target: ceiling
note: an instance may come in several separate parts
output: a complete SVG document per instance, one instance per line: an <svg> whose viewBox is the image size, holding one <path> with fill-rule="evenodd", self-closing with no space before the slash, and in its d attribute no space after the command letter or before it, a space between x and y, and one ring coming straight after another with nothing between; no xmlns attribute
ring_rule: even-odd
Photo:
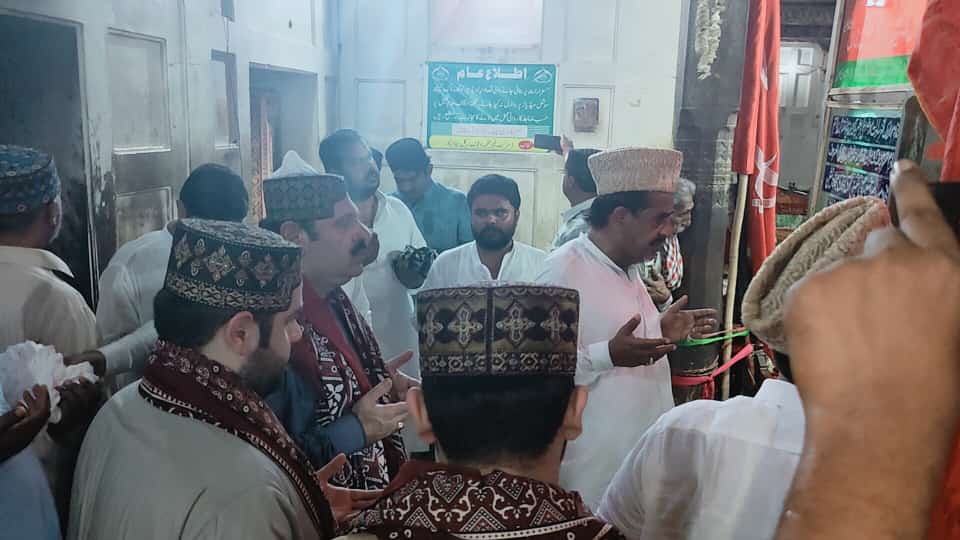
<svg viewBox="0 0 960 540"><path fill-rule="evenodd" d="M813 41L821 44L825 49L829 49L835 10L836 0L781 0L781 32L783 40Z"/></svg>

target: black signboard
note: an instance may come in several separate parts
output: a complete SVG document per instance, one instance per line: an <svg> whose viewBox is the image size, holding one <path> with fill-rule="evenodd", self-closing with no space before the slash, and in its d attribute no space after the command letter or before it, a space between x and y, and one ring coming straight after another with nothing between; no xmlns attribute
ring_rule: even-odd
<svg viewBox="0 0 960 540"><path fill-rule="evenodd" d="M835 110L830 119L828 143L822 188L832 202L858 196L875 196L886 200L889 195L889 176L897 157L897 144L901 128L901 116L899 111L858 109L854 110Z"/></svg>

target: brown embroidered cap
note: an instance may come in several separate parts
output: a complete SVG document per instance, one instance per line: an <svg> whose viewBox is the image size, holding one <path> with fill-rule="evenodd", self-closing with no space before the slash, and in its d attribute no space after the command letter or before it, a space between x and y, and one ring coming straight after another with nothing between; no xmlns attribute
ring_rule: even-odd
<svg viewBox="0 0 960 540"><path fill-rule="evenodd" d="M214 308L258 312L278 312L286 310L291 302L292 291L301 283L301 251L300 247L265 229L240 223L193 219L183 219L176 224L173 234L173 244L163 288L186 300Z"/></svg>
<svg viewBox="0 0 960 540"><path fill-rule="evenodd" d="M526 284L503 284L491 283L467 287L428 290L418 293L416 298L419 333L421 374L424 378L438 377L486 375L503 376L532 375L574 375L576 371L579 306L579 293L573 289Z"/></svg>
<svg viewBox="0 0 960 540"><path fill-rule="evenodd" d="M295 151L288 150L279 169L265 179L262 186L267 221L278 222L304 220L327 219L333 217L335 204L347 197L345 181L341 176L320 173L303 160Z"/></svg>

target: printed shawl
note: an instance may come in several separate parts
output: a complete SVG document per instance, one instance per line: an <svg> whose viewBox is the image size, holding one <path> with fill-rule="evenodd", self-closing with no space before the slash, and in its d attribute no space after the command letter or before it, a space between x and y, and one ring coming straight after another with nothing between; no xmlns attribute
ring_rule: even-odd
<svg viewBox="0 0 960 540"><path fill-rule="evenodd" d="M292 347L291 362L292 367L313 389L318 398L315 404L315 423L324 427L351 411L354 404L374 386L389 377L378 344L370 327L355 309L346 294L339 287L324 298L317 294L308 281L304 280L303 339ZM396 433L383 440L370 444L361 450L347 456L348 464L329 480L331 484L354 489L384 489L398 472L406 457L402 439ZM388 403L386 395L380 402Z"/></svg>
<svg viewBox="0 0 960 540"><path fill-rule="evenodd" d="M413 540L432 538L458 538L478 540L516 538L558 539L624 539L617 530L593 517L578 495L549 484L497 471L485 475L476 470L422 462L408 462L374 506L362 512L347 524L345 534L370 533L378 538L401 538Z"/></svg>
<svg viewBox="0 0 960 540"><path fill-rule="evenodd" d="M335 526L332 511L309 461L286 432L277 418L257 393L246 387L237 374L194 350L179 347L160 340L154 353L149 360L138 392L152 405L165 412L202 421L224 430L257 448L273 461L288 477L298 493L321 538L332 538Z"/></svg>

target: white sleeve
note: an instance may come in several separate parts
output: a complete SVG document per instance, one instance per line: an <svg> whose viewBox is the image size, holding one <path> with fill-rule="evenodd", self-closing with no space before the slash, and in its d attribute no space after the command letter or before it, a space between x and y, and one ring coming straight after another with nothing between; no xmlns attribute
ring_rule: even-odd
<svg viewBox="0 0 960 540"><path fill-rule="evenodd" d="M152 319L136 330L112 342L102 345L98 350L104 355L106 362L106 375L114 375L131 371L142 373L150 354L154 349L158 336L153 323Z"/></svg>
<svg viewBox="0 0 960 540"><path fill-rule="evenodd" d="M105 356L107 374L112 375L126 372L143 366L157 338L152 321L142 321L137 302L137 292L125 266L108 265L100 280L100 299L97 309L97 326L103 346L99 350Z"/></svg>
<svg viewBox="0 0 960 540"><path fill-rule="evenodd" d="M698 476L694 456L702 449L702 437L689 438L685 430L673 430L661 419L646 432L615 474L598 507L597 514L602 520L615 526L629 539L681 540L688 537L692 522L697 516L697 504Z"/></svg>

